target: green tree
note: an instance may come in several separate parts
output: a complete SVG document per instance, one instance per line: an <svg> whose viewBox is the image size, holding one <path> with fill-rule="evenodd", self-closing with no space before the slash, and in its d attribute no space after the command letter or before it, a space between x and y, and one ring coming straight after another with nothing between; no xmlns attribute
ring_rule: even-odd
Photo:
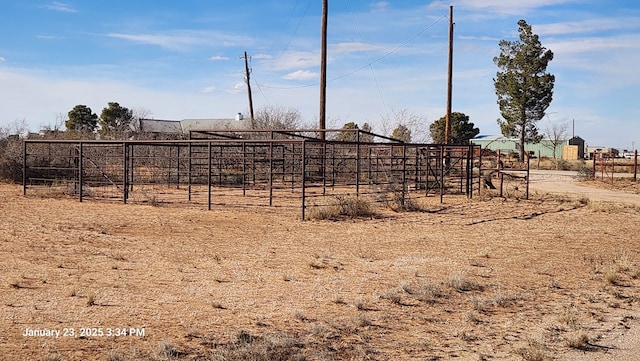
<svg viewBox="0 0 640 361"><path fill-rule="evenodd" d="M116 131L122 131L126 129L134 118L132 111L125 107L120 106L118 102L109 102L107 107L103 108L100 117L100 122L101 130L106 133Z"/></svg>
<svg viewBox="0 0 640 361"><path fill-rule="evenodd" d="M369 134L360 133L360 141L363 142L373 142L374 140L374 136ZM362 131L371 133L372 132L372 128L370 124L366 122L365 122L362 127L361 129Z"/></svg>
<svg viewBox="0 0 640 361"><path fill-rule="evenodd" d="M402 141L406 143L407 143L411 142L411 138L412 136L411 131L407 126L403 124L399 124L392 132L392 133L391 137Z"/></svg>
<svg viewBox="0 0 640 361"><path fill-rule="evenodd" d="M353 131L348 131L350 130L359 129L358 125L356 123L352 122L348 122L343 125L341 129L344 129L344 131L341 131L337 136L336 140L340 141L353 142L357 140L357 132Z"/></svg>
<svg viewBox="0 0 640 361"><path fill-rule="evenodd" d="M468 144L470 139L474 138L475 136L479 134L479 129L475 127L473 123L469 121L469 116L463 113L457 112L452 112L450 126L451 126L450 133L450 144ZM430 133L434 143L444 144L445 138L446 115L433 122L430 126Z"/></svg>
<svg viewBox="0 0 640 361"><path fill-rule="evenodd" d="M91 108L85 105L76 105L72 110L68 112L68 118L65 122L65 126L69 131L86 132L93 132L96 130L98 123L98 116L92 112Z"/></svg>
<svg viewBox="0 0 640 361"><path fill-rule="evenodd" d="M538 131L536 123L545 116L545 112L552 100L555 77L546 71L548 63L553 59L553 52L544 48L540 43L538 35L532 33L531 26L527 24L525 20L518 21L519 29L519 41L513 41L501 40L499 43L501 54L493 59L499 70L494 81L495 89L501 114L503 119L498 119L498 123L504 136L519 138L519 159L523 162L525 153L524 148L526 142L539 142L542 138Z"/></svg>

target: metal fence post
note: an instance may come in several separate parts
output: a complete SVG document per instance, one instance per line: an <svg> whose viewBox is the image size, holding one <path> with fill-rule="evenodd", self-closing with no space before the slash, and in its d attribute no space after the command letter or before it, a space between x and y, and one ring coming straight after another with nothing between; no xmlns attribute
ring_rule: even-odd
<svg viewBox="0 0 640 361"><path fill-rule="evenodd" d="M79 151L78 168L79 176L78 174L79 184L79 201L82 202L83 200L83 144L81 141L79 144Z"/></svg>
<svg viewBox="0 0 640 361"><path fill-rule="evenodd" d="M302 165L302 177L301 184L302 182L301 199L302 203L301 208L301 217L303 222L305 220L306 198L306 144L307 142L303 140L302 145L302 157L301 161Z"/></svg>
<svg viewBox="0 0 640 361"><path fill-rule="evenodd" d="M23 195L26 195L27 185L26 179L27 177L27 142L23 142L23 157L22 161L23 161L22 173L22 177Z"/></svg>

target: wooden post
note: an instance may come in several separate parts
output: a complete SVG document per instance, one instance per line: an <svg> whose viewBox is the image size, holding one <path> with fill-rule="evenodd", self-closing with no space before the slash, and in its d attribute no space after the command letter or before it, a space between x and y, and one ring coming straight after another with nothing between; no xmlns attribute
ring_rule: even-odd
<svg viewBox="0 0 640 361"><path fill-rule="evenodd" d="M319 125L320 132L319 133L319 139L324 140L326 139L326 134L324 130L326 127L326 87L327 49L327 32L328 0L322 0L321 41L321 53L320 86L320 102Z"/></svg>
<svg viewBox="0 0 640 361"><path fill-rule="evenodd" d="M454 30L453 15L453 6L450 6L449 19L449 41L448 64L448 72L447 93L447 97L445 129L445 136L444 143L448 145L450 143L451 129L452 100L452 89L453 55L453 34Z"/></svg>
<svg viewBox="0 0 640 361"><path fill-rule="evenodd" d="M638 151L636 150L634 150L634 170L633 181L635 182L637 181L637 177L638 159Z"/></svg>
<svg viewBox="0 0 640 361"><path fill-rule="evenodd" d="M250 125L251 129L255 129L254 111L253 106L252 95L250 81L250 72L248 64L248 58L247 53L245 50L244 55L245 67L246 81L248 93L249 108L250 114Z"/></svg>
<svg viewBox="0 0 640 361"><path fill-rule="evenodd" d="M597 156L597 151L594 150L593 155L593 167L592 165L593 180L597 179L596 178L596 168L597 160L596 162Z"/></svg>

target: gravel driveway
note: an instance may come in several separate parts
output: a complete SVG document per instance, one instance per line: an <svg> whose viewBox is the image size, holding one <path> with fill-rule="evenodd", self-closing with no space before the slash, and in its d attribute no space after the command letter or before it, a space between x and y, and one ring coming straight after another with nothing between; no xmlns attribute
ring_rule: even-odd
<svg viewBox="0 0 640 361"><path fill-rule="evenodd" d="M640 206L640 195L612 190L592 187L582 185L577 182L577 172L573 171L532 170L530 172L530 189L537 192L548 193L563 194L578 197L586 197L593 201L620 203L625 204Z"/></svg>

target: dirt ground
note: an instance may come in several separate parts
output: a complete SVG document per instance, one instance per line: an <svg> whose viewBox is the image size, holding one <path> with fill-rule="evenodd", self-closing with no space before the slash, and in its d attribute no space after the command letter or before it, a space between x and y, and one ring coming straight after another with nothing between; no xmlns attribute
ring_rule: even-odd
<svg viewBox="0 0 640 361"><path fill-rule="evenodd" d="M0 185L0 360L415 360L595 360L622 359L637 347L640 292L640 207L633 204L588 200L584 197L558 196L534 187L531 201L483 197L471 199L447 197L442 205L436 197L423 203L421 212L395 213L384 209L371 218L335 221L300 221L296 212L272 208L215 207L210 212L198 207L164 207L24 196L17 185Z"/></svg>

